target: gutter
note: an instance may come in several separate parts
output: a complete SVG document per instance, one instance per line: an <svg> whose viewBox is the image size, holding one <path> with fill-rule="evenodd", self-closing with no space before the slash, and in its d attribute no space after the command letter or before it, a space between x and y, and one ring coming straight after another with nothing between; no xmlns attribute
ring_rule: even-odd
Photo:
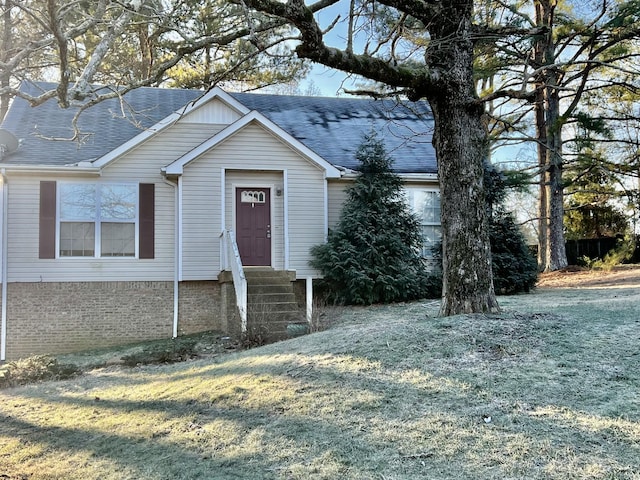
<svg viewBox="0 0 640 480"><path fill-rule="evenodd" d="M165 176L163 179L164 183L171 186L174 190L174 202L175 206L174 221L174 267L173 310L173 320L172 337L175 338L178 336L178 324L179 302L179 258L180 253L178 240L179 236L179 227L180 223L179 210L179 190L178 185L179 179L175 182L170 181Z"/></svg>
<svg viewBox="0 0 640 480"><path fill-rule="evenodd" d="M63 166L48 166L26 165L6 164L0 163L0 170L15 173L33 173L37 172L50 173L75 174L75 173L82 174L93 174L100 175L102 170L98 167Z"/></svg>
<svg viewBox="0 0 640 480"><path fill-rule="evenodd" d="M438 175L435 173L400 173L398 174L404 181L409 182L414 181L418 182L425 181L438 181Z"/></svg>
<svg viewBox="0 0 640 480"><path fill-rule="evenodd" d="M438 181L438 177L437 173L395 173L405 182L421 182L428 181L433 182ZM348 180L354 180L360 176L360 172L342 167L339 167L341 174L341 179Z"/></svg>
<svg viewBox="0 0 640 480"><path fill-rule="evenodd" d="M6 360L7 315L7 301L8 281L7 277L8 267L7 263L8 259L8 233L7 229L8 221L8 183L5 168L0 169L0 175L2 179L2 226L1 230L2 236L1 247L2 269L1 273L2 285L2 300L1 316L0 339L0 362Z"/></svg>

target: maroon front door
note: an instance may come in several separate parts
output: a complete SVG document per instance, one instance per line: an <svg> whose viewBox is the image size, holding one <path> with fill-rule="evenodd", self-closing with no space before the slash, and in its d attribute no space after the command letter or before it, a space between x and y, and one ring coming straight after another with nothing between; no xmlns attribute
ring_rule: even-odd
<svg viewBox="0 0 640 480"><path fill-rule="evenodd" d="M271 239L270 190L266 188L249 188L236 188L236 237L242 264L246 266L271 266Z"/></svg>

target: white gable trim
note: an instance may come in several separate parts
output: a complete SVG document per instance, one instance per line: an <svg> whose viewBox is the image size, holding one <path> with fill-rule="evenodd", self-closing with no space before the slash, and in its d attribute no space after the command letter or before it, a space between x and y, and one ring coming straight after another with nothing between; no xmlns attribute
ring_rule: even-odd
<svg viewBox="0 0 640 480"><path fill-rule="evenodd" d="M221 131L170 164L164 169L167 175L183 175L184 167L194 160L230 137L251 123L255 122L267 129L267 130L316 165L324 170L327 178L340 178L340 171L302 143L258 112L254 110L228 126Z"/></svg>
<svg viewBox="0 0 640 480"><path fill-rule="evenodd" d="M250 110L217 86L193 102L190 102L179 110L161 120L146 130L142 132L123 144L94 161L85 163L94 167L103 168L118 158L177 122L187 114L201 107L214 99L218 99L241 115L246 115Z"/></svg>

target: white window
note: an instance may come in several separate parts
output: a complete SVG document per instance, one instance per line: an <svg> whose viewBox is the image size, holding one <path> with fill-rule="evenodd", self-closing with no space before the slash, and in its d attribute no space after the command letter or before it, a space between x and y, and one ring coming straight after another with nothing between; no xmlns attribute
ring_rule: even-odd
<svg viewBox="0 0 640 480"><path fill-rule="evenodd" d="M59 193L59 256L64 257L134 257L136 253L136 236L138 184L80 184L60 184Z"/></svg>
<svg viewBox="0 0 640 480"><path fill-rule="evenodd" d="M408 187L406 189L408 201L412 212L417 215L421 226L423 241L423 257L431 259L434 255L434 249L441 240L442 234L440 219L440 194L438 190L433 190L422 188Z"/></svg>

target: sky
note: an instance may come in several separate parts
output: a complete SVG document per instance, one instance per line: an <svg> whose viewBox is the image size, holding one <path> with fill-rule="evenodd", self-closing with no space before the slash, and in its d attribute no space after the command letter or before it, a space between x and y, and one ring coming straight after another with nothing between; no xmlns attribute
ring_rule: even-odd
<svg viewBox="0 0 640 480"><path fill-rule="evenodd" d="M346 95L341 89L356 89L355 82L347 78L347 75L343 72L339 71L320 65L314 64L309 75L301 84L301 90L304 91L311 85L319 89L321 96L327 96L332 97Z"/></svg>

